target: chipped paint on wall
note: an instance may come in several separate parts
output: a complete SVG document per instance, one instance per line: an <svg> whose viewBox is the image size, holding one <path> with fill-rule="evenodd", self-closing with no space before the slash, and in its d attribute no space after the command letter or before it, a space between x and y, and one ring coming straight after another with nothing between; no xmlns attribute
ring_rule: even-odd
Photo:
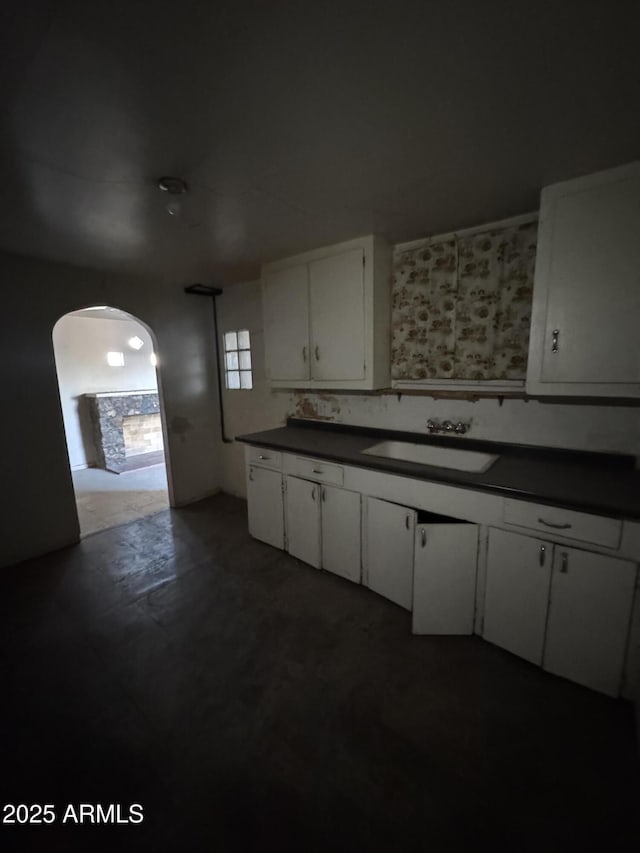
<svg viewBox="0 0 640 853"><path fill-rule="evenodd" d="M329 421L340 421L341 406L337 397L322 393L304 392L294 392L292 402L292 409L288 412L291 416L310 419Z"/></svg>
<svg viewBox="0 0 640 853"><path fill-rule="evenodd" d="M290 416L401 431L427 433L427 419L472 422L471 430L460 439L473 438L497 441L610 452L625 452L640 456L640 407L612 407L599 404L583 405L544 402L536 400L484 398L478 399L436 399L425 395L346 393L321 394L308 391L287 395L280 403ZM300 399L304 400L303 406L297 405Z"/></svg>

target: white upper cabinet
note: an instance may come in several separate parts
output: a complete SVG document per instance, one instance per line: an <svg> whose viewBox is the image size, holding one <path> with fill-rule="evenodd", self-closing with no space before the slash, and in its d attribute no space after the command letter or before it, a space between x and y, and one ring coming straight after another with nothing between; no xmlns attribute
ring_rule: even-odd
<svg viewBox="0 0 640 853"><path fill-rule="evenodd" d="M637 342L640 320L640 162L551 186L542 191L526 392L531 394L624 397L640 397L640 347Z"/></svg>
<svg viewBox="0 0 640 853"><path fill-rule="evenodd" d="M390 249L380 238L367 236L263 266L262 283L266 364L268 378L272 387L355 389L369 390L389 386L390 328Z"/></svg>
<svg viewBox="0 0 640 853"><path fill-rule="evenodd" d="M365 345L364 282L364 252L361 248L348 251L309 263L309 292L311 327L311 342L314 380L364 381L366 352Z"/></svg>
<svg viewBox="0 0 640 853"><path fill-rule="evenodd" d="M263 308L265 329L269 329L269 334L265 336L266 356L271 379L286 382L306 381L310 378L309 357L309 309L307 293L308 285L308 266L303 264L265 274L263 280Z"/></svg>

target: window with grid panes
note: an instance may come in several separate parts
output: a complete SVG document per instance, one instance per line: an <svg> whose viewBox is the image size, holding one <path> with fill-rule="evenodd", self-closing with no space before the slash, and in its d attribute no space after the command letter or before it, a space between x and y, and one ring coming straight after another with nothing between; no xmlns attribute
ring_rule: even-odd
<svg viewBox="0 0 640 853"><path fill-rule="evenodd" d="M232 390L247 390L252 389L252 369L250 345L250 334L248 330L237 330L223 333L225 376L226 388Z"/></svg>

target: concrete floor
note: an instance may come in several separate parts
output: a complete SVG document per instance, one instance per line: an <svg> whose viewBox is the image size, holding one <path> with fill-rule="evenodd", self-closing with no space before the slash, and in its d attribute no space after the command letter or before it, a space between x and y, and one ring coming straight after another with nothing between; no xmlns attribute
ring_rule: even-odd
<svg viewBox="0 0 640 853"><path fill-rule="evenodd" d="M146 468L118 474L96 468L85 469L72 472L75 493L81 532L83 537L101 530L130 522L169 508L166 471L165 464Z"/></svg>
<svg viewBox="0 0 640 853"><path fill-rule="evenodd" d="M3 803L53 803L60 815L67 803L142 803L147 818L141 826L0 826L2 850L233 851L470 851L488 849L521 853L637 850L640 781L631 707L552 676L476 638L412 638L409 614L365 589L309 567L247 536L245 503L224 495L185 509L168 511L87 538L73 548L5 570L0 607L3 749L0 767Z"/></svg>

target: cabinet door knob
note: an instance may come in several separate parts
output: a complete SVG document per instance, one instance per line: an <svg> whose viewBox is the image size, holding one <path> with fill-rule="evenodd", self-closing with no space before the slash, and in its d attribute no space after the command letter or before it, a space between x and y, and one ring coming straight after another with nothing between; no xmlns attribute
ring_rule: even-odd
<svg viewBox="0 0 640 853"><path fill-rule="evenodd" d="M408 514L405 519L405 521L406 529L409 530L410 528L410 517Z"/></svg>
<svg viewBox="0 0 640 853"><path fill-rule="evenodd" d="M315 357L316 361L320 361L319 348L317 344L315 347L314 353L315 351Z"/></svg>
<svg viewBox="0 0 640 853"><path fill-rule="evenodd" d="M261 460L268 460L271 458L268 456L260 454L258 458Z"/></svg>
<svg viewBox="0 0 640 853"><path fill-rule="evenodd" d="M546 549L544 545L541 545L540 548L539 559L539 563L541 567L544 566L546 557Z"/></svg>
<svg viewBox="0 0 640 853"><path fill-rule="evenodd" d="M254 477L253 476L253 470L254 469L250 468L249 473L249 480L252 481L253 481Z"/></svg>
<svg viewBox="0 0 640 853"><path fill-rule="evenodd" d="M559 350L559 338L560 330L555 328L552 332L552 343L551 352L556 354Z"/></svg>
<svg viewBox="0 0 640 853"><path fill-rule="evenodd" d="M302 351L303 362L305 362L306 364L307 358L307 347L305 346L303 346Z"/></svg>
<svg viewBox="0 0 640 853"><path fill-rule="evenodd" d="M561 556L561 560L560 573L568 573L568 554L564 551Z"/></svg>
<svg viewBox="0 0 640 853"><path fill-rule="evenodd" d="M316 487L314 486L311 493L312 499L314 502L316 499Z"/></svg>
<svg viewBox="0 0 640 853"><path fill-rule="evenodd" d="M427 538L426 531L423 527L421 530L421 547L425 547L426 546Z"/></svg>
<svg viewBox="0 0 640 853"><path fill-rule="evenodd" d="M326 502L326 491L324 487L321 487L321 498L322 502Z"/></svg>
<svg viewBox="0 0 640 853"><path fill-rule="evenodd" d="M314 468L312 469L312 473L317 474L323 474L322 469Z"/></svg>

